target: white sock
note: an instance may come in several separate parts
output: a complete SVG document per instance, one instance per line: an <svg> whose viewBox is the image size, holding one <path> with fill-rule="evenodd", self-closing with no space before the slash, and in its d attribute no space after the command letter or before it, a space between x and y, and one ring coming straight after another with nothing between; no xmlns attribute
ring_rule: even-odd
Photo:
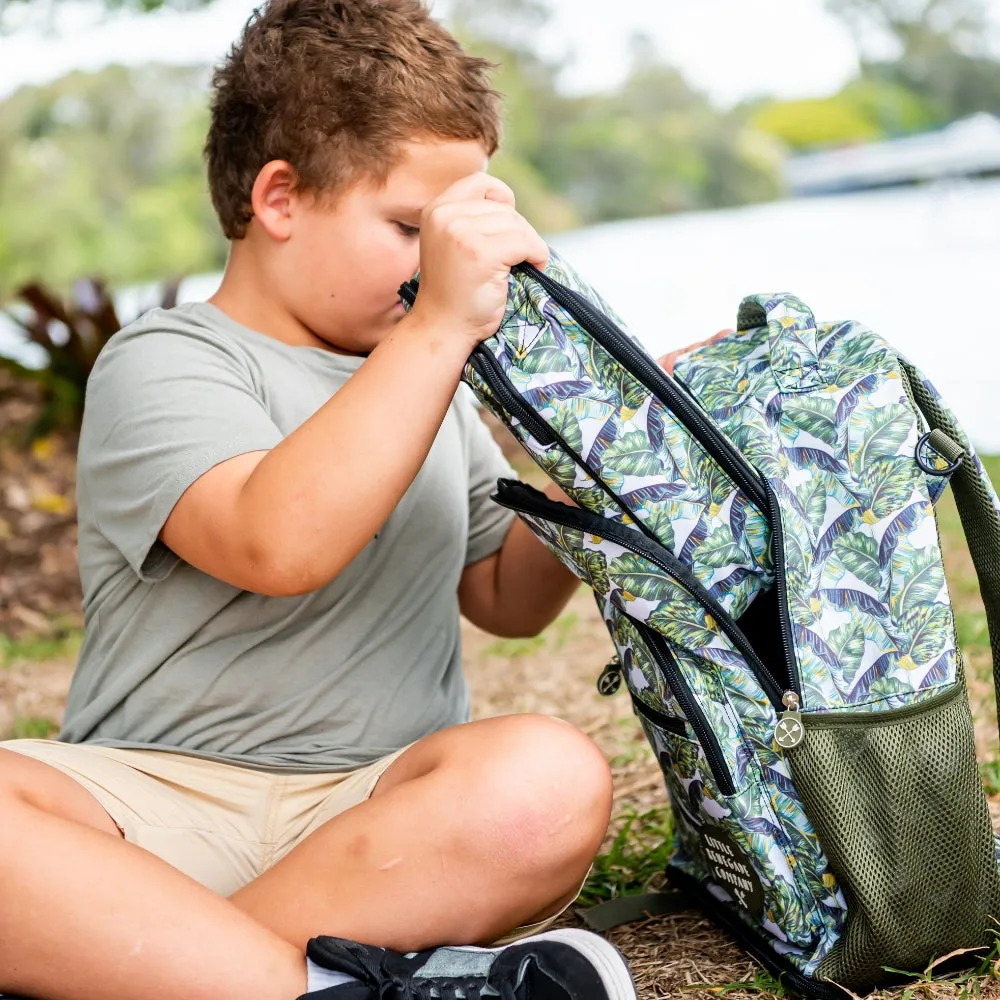
<svg viewBox="0 0 1000 1000"><path fill-rule="evenodd" d="M306 957L307 971L307 993L309 993L344 984L357 981L354 977L342 972L329 970L318 965L310 959Z"/></svg>

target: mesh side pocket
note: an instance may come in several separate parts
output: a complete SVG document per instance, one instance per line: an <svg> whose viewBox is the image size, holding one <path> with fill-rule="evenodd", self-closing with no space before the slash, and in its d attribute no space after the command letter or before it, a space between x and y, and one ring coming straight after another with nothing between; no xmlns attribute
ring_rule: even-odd
<svg viewBox="0 0 1000 1000"><path fill-rule="evenodd" d="M992 915L1000 913L1000 885L989 814L976 763L971 716L961 681L943 694L903 709L874 713L811 714L803 716L806 733L802 743L790 753L795 784L849 905L844 935L818 968L818 976L862 993L886 978L885 967L920 972L935 958L959 948L979 947L991 941Z"/></svg>

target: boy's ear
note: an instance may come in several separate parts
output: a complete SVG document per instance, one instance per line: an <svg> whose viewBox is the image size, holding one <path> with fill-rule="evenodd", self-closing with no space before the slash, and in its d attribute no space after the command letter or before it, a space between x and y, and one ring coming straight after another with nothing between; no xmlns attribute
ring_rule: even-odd
<svg viewBox="0 0 1000 1000"><path fill-rule="evenodd" d="M297 173L289 162L282 160L272 160L265 164L257 174L251 193L252 216L271 238L282 242L290 238L292 213L298 194L297 188L298 182Z"/></svg>

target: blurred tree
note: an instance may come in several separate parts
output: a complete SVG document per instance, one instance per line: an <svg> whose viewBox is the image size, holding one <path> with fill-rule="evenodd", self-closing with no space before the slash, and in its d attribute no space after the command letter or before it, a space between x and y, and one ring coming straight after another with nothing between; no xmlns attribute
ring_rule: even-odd
<svg viewBox="0 0 1000 1000"><path fill-rule="evenodd" d="M19 380L36 383L40 389L38 417L24 429L28 440L44 437L57 428L78 431L82 420L86 385L99 353L113 335L136 316L128 316L122 321L111 293L101 279L80 279L75 283L71 294L65 298L40 284L30 283L16 290L13 305L4 310L5 318L18 329L23 340L41 347L48 359L47 365L41 369L28 368L14 360L0 356L0 372L13 372ZM156 305L167 309L176 303L178 282L170 282L160 292Z"/></svg>
<svg viewBox="0 0 1000 1000"><path fill-rule="evenodd" d="M991 20L984 0L826 0L827 7L851 27L863 56L863 77L901 86L923 101L939 124L980 111L1000 112L1000 64L987 47ZM886 58L884 51L887 39L896 50L896 57Z"/></svg>
<svg viewBox="0 0 1000 1000"><path fill-rule="evenodd" d="M923 130L936 124L939 118L930 104L901 84L869 75L853 81L832 97L781 101L767 101L758 105L750 118L754 126L779 139L794 150L821 146L842 145L875 140L891 135L899 135Z"/></svg>
<svg viewBox="0 0 1000 1000"><path fill-rule="evenodd" d="M219 268L227 251L207 195L201 148L207 124L205 93L208 70L149 66L137 69L110 67L96 73L74 73L46 86L24 88L0 104L0 299L22 284L40 278L63 291L79 276L101 274L112 286ZM495 82L505 98L505 141L490 170L513 186L522 212L544 233L591 222L761 200L779 193L780 149L773 139L750 125L746 109L720 113L675 70L661 62L650 42L635 39L631 75L616 91L582 97L568 97L557 88L560 65L537 54L534 43L548 13L543 0L455 0L447 10L458 33L471 49L497 63Z"/></svg>
<svg viewBox="0 0 1000 1000"><path fill-rule="evenodd" d="M653 47L641 37L634 40L631 73L618 91L562 100L550 108L542 140L535 154L538 169L574 203L586 223L697 208L737 204L775 197L780 192L780 147L748 125L745 112L719 113L704 96L691 89L678 71L660 62Z"/></svg>
<svg viewBox="0 0 1000 1000"><path fill-rule="evenodd" d="M45 25L51 26L54 22L58 4L66 0L0 0L0 35L24 25L30 24L34 26ZM140 13L148 13L159 9L192 10L207 6L214 0L93 0L93 7L111 12L126 11Z"/></svg>
<svg viewBox="0 0 1000 1000"><path fill-rule="evenodd" d="M454 0L449 9L449 25L470 51L495 63L493 83L503 96L504 140L500 151L491 161L490 172L510 185L516 193L519 210L540 230L549 232L569 228L579 223L580 215L565 196L553 188L551 181L538 166L538 152L544 140L545 122L562 99L555 89L559 66L540 57L530 43L551 16L548 6L543 0Z"/></svg>
<svg viewBox="0 0 1000 1000"><path fill-rule="evenodd" d="M888 35L895 39L903 52L920 47L930 35L947 40L949 44L967 52L981 51L984 35L990 20L984 0L826 0L827 9L845 21L852 30L863 52L870 52L873 31Z"/></svg>
<svg viewBox="0 0 1000 1000"><path fill-rule="evenodd" d="M519 208L540 230L551 231L575 224L760 200L778 195L781 149L767 136L750 128L745 112L718 113L704 96L692 91L679 72L663 64L649 39L639 34L632 39L632 70L624 84L614 92L580 97L567 97L557 88L561 64L539 56L534 41L551 14L546 0L453 0L449 21L469 48L498 64L495 82L505 99L506 123L504 148L493 161L491 171L511 184L517 194Z"/></svg>
<svg viewBox="0 0 1000 1000"><path fill-rule="evenodd" d="M205 70L170 67L125 68L111 67L94 74L74 73L47 86L23 88L0 105L0 295L39 276L64 289L80 275L101 274L114 284L216 268L225 260L225 248L209 203L200 152L207 122L204 106Z"/></svg>

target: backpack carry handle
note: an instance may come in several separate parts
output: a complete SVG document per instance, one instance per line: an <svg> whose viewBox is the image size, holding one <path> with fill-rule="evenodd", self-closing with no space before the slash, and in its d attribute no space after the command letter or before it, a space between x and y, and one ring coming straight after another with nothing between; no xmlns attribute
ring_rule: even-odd
<svg viewBox="0 0 1000 1000"><path fill-rule="evenodd" d="M818 347L816 320L811 310L801 299L789 293L772 293L748 296L741 301L737 317L737 330L741 331L766 326L769 330L771 367L780 390L792 392L822 387L826 381L821 370Z"/></svg>
<svg viewBox="0 0 1000 1000"><path fill-rule="evenodd" d="M951 482L956 504L978 579L986 615L992 655L994 683L1000 706L1000 585L1000 504L989 476L954 416L936 393L925 381L920 371L904 359L899 358L907 389L932 431L932 443L936 450L956 466Z"/></svg>

